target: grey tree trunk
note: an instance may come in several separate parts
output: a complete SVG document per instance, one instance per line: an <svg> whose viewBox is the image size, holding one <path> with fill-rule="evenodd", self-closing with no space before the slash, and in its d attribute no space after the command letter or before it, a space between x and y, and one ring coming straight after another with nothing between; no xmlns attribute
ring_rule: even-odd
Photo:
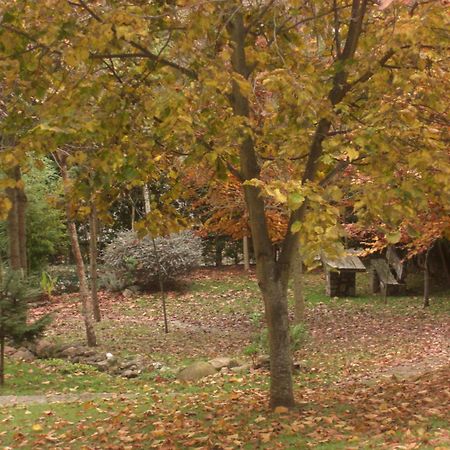
<svg viewBox="0 0 450 450"><path fill-rule="evenodd" d="M92 307L89 293L84 264L79 244L78 236L75 223L72 217L72 215L69 198L69 178L64 159L60 158L60 165L62 177L64 184L65 193L66 197L65 201L67 225L73 254L76 266L79 283L79 293L82 304L82 314L84 322L86 334L87 344L91 347L97 345L95 330L92 320Z"/></svg>
<svg viewBox="0 0 450 450"><path fill-rule="evenodd" d="M289 339L289 323L287 293L288 276L281 274L277 269L274 251L268 230L265 213L265 204L257 187L244 184L245 201L249 212L250 226L257 266L257 277L265 305L265 311L269 337L270 361L270 405L273 409L278 406L292 407L295 403L293 391L292 362ZM231 61L234 71L247 79L251 71L247 65L245 50L245 37L246 33L242 13L238 11L229 23L228 27L234 46ZM259 179L260 171L253 140L249 135L244 135L240 147L240 159L241 173L243 180ZM241 91L237 82L233 81L232 88L231 105L235 114L242 117L250 117L250 111L248 99ZM289 264L287 264L287 272L289 275Z"/></svg>
<svg viewBox="0 0 450 450"><path fill-rule="evenodd" d="M423 306L425 307L429 307L430 305L430 285L429 264L429 255L431 248L431 246L427 251L425 256L424 267L424 285L423 302Z"/></svg>
<svg viewBox="0 0 450 450"><path fill-rule="evenodd" d="M304 322L306 308L304 295L303 274L303 262L300 251L298 245L294 251L292 259L291 276L292 276L294 297L294 323L299 324Z"/></svg>
<svg viewBox="0 0 450 450"><path fill-rule="evenodd" d="M21 271L25 275L27 272L28 263L27 262L26 237L26 212L27 198L25 192L17 187L6 189L6 193L11 203L11 208L8 214L8 219L7 223L9 247L9 260L12 270ZM20 182L21 178L21 172L19 166L15 167L10 175L16 182Z"/></svg>
<svg viewBox="0 0 450 450"><path fill-rule="evenodd" d="M250 264L249 245L249 238L246 236L244 236L243 239L243 253L244 265L244 269L245 271L249 271L250 269Z"/></svg>
<svg viewBox="0 0 450 450"><path fill-rule="evenodd" d="M98 322L102 321L101 320L101 313L99 304L98 293L98 283L97 264L98 250L97 246L98 224L97 211L96 207L93 202L91 206L90 223L90 249L89 253L90 259L90 271L91 293L92 302L94 319Z"/></svg>
<svg viewBox="0 0 450 450"><path fill-rule="evenodd" d="M0 337L0 386L3 386L4 384L4 365L5 345L5 338L2 334Z"/></svg>

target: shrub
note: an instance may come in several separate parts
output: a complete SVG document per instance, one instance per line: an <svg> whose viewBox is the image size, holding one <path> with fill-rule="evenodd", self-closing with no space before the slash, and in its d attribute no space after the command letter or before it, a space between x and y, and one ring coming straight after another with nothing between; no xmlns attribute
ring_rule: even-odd
<svg viewBox="0 0 450 450"><path fill-rule="evenodd" d="M201 260L201 241L193 232L187 231L165 237L155 238L156 251L151 237L145 237L140 240L134 231L121 232L114 241L106 247L103 256L106 270L103 279L105 287L115 290L122 289L128 286L136 285L142 288L152 288L158 285L158 276L159 272L158 259L160 264L162 277L165 282L174 280L180 275L199 265ZM115 281L108 284L108 279Z"/></svg>
<svg viewBox="0 0 450 450"><path fill-rule="evenodd" d="M78 277L76 271L76 267L73 265L63 265L59 265L49 266L46 271L48 275L54 282L52 294L58 295L67 293L78 292L79 288L79 284Z"/></svg>
<svg viewBox="0 0 450 450"><path fill-rule="evenodd" d="M296 324L290 326L290 343L291 351L294 352L302 348L309 339L309 334L307 329L304 324ZM269 353L268 329L264 328L254 339L250 345L244 349L244 353L248 355L254 355L260 352L263 353Z"/></svg>

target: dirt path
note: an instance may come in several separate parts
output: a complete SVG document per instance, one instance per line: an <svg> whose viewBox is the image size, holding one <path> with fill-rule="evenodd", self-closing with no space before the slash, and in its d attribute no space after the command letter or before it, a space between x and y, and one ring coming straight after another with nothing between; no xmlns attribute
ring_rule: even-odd
<svg viewBox="0 0 450 450"><path fill-rule="evenodd" d="M79 402L83 402L93 400L103 399L105 400L117 398L129 398L138 394L98 393L79 393L77 394L58 394L36 395L22 395L18 396L10 395L0 396L0 407L5 406L20 406L38 404L60 403Z"/></svg>

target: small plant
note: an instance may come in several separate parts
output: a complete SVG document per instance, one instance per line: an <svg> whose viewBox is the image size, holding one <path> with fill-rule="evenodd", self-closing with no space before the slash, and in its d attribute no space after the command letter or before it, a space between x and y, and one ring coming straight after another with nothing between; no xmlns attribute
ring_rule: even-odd
<svg viewBox="0 0 450 450"><path fill-rule="evenodd" d="M44 271L43 270L41 277L40 286L43 291L47 294L49 300L51 301L53 297L52 296L55 290L58 281L58 277L56 276L52 277L48 272Z"/></svg>
<svg viewBox="0 0 450 450"><path fill-rule="evenodd" d="M258 343L257 342L253 342L246 347L245 348L243 352L245 355L250 356L253 358L260 352L260 347Z"/></svg>
<svg viewBox="0 0 450 450"><path fill-rule="evenodd" d="M258 335L256 335L252 343L244 349L244 354L254 357L258 353L269 353L269 342L268 329L264 328ZM304 324L297 324L290 327L290 341L291 351L294 352L298 350L307 342L308 338L308 332Z"/></svg>
<svg viewBox="0 0 450 450"><path fill-rule="evenodd" d="M303 323L299 323L290 327L290 343L292 352L299 350L308 341L309 335L308 331L306 327Z"/></svg>
<svg viewBox="0 0 450 450"><path fill-rule="evenodd" d="M257 327L261 324L261 321L263 317L263 315L261 312L257 311L249 314L249 318L252 325L252 326Z"/></svg>

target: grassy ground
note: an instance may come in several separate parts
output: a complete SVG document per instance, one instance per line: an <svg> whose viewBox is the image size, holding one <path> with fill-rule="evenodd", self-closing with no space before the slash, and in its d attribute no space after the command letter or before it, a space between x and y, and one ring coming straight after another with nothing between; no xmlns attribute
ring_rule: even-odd
<svg viewBox="0 0 450 450"><path fill-rule="evenodd" d="M7 367L7 384L0 394L36 394L90 392L115 392L119 397L105 400L97 399L81 402L3 407L0 412L0 448L75 448L122 449L126 448L193 449L275 448L292 449L312 448L325 449L401 448L440 449L450 448L450 366L449 291L434 290L431 309L423 310L419 293L413 291L410 296L389 298L386 306L380 297L368 295L368 278L358 278L359 297L351 299L329 299L324 294L324 276L319 273L307 274L305 288L308 305L306 324L308 338L294 354L302 369L294 375L298 408L289 412L282 410L271 412L267 409L268 373L261 371L239 374L218 375L194 384L181 384L174 379L175 370L188 361L222 355L246 358L246 349L256 348L263 328L262 307L254 277L234 269L197 272L188 291L168 295L170 334L163 334L160 301L157 295L143 295L126 299L119 295L101 295L104 321L97 326L102 351L120 355L141 354L148 363L161 361L173 370L163 373L152 370L135 380L126 380L100 373L86 366L53 360L28 363L9 363ZM54 304L38 307L32 312L36 316L53 309L54 322L49 334L53 339L69 342L84 340L75 295L58 298Z"/></svg>

